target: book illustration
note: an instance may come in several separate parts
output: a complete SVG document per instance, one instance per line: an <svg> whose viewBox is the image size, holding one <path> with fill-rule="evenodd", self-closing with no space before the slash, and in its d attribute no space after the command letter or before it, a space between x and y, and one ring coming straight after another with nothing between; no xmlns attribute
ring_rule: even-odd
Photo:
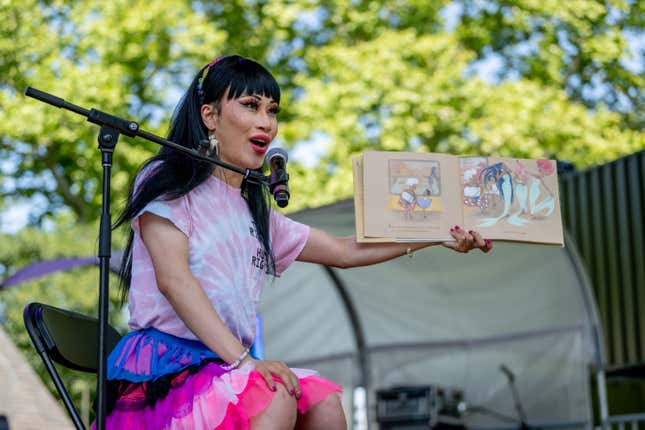
<svg viewBox="0 0 645 430"><path fill-rule="evenodd" d="M395 160L388 160L388 180L390 197L387 201L386 209L391 211L402 212L404 221L412 221L416 219L427 219L429 212L441 212L441 186L440 165L439 161ZM420 213L419 217L414 213Z"/></svg>
<svg viewBox="0 0 645 430"><path fill-rule="evenodd" d="M464 157L435 153L367 151L352 161L354 179L357 241L362 242L393 242L440 241L453 240L448 230L455 225L476 230L488 239L558 245L562 246L564 242L559 202L556 163L552 160L519 159L488 156Z"/></svg>
<svg viewBox="0 0 645 430"><path fill-rule="evenodd" d="M546 219L554 213L556 205L555 197L546 179L555 176L555 160L490 160L485 157L466 157L460 159L462 176L464 213L479 228L491 227L503 223L518 227L524 227L533 222Z"/></svg>

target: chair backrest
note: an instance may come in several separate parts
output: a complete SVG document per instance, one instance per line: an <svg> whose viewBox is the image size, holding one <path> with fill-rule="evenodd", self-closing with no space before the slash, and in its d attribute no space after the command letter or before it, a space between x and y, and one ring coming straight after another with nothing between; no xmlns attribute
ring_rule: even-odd
<svg viewBox="0 0 645 430"><path fill-rule="evenodd" d="M24 323L36 348L41 352L46 352L55 362L72 369L88 372L97 372L98 366L98 319L40 303L30 303L24 309ZM112 326L108 326L107 335L107 352L111 351L122 337Z"/></svg>

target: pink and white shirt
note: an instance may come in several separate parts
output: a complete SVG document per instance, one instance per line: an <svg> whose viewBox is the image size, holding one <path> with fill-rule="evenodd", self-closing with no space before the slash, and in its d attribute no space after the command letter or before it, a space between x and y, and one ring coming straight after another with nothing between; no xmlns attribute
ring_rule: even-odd
<svg viewBox="0 0 645 430"><path fill-rule="evenodd" d="M139 233L139 216L146 211L170 220L189 240L189 269L199 281L215 309L234 336L245 346L250 346L255 336L256 316L260 294L266 280L267 263L261 242L257 238L256 228L247 205L239 190L211 175L207 180L182 197L169 201L158 199L151 202L133 219L132 226L134 230L132 276L129 294L130 328L134 330L153 327L163 332L187 339L197 339L175 312L170 304L158 289L151 259ZM309 235L309 227L294 221L271 209L270 222L270 234L277 275L281 274L298 256L304 247Z"/></svg>

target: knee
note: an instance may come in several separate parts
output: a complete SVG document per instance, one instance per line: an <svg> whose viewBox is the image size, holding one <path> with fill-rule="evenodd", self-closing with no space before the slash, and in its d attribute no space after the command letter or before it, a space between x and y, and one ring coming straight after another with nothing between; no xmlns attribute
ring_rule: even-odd
<svg viewBox="0 0 645 430"><path fill-rule="evenodd" d="M297 407L295 398L288 393L285 387L281 384L276 384L277 389L270 404L267 409L251 420L252 429L256 430L273 429L293 429L295 425L297 416Z"/></svg>
<svg viewBox="0 0 645 430"><path fill-rule="evenodd" d="M285 386L281 384L276 384L276 391L273 399L271 405L277 411L284 417L289 421L295 424L297 413L297 405L295 397L291 395L288 392Z"/></svg>
<svg viewBox="0 0 645 430"><path fill-rule="evenodd" d="M297 409L297 402L296 398L287 391L286 387L282 384L278 383L276 386L276 391L274 394L273 402L280 406L281 409L283 409L295 412Z"/></svg>
<svg viewBox="0 0 645 430"><path fill-rule="evenodd" d="M323 406L325 409L327 417L327 422L329 423L329 427L325 427L331 430L347 430L347 422L339 395L332 394L327 397L323 402Z"/></svg>
<svg viewBox="0 0 645 430"><path fill-rule="evenodd" d="M339 396L333 394L314 406L303 415L298 417L296 429L319 430L347 430L347 424L346 419Z"/></svg>
<svg viewBox="0 0 645 430"><path fill-rule="evenodd" d="M278 421L285 423L285 428L292 429L296 423L296 419L298 412L298 408L296 404L296 398L292 396L282 384L276 384L277 391L275 392L271 405L276 413L281 419Z"/></svg>

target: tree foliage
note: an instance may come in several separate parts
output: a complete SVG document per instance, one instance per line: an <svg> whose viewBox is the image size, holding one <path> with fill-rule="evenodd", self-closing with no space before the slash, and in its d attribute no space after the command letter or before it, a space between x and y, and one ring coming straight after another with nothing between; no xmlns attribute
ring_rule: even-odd
<svg viewBox="0 0 645 430"><path fill-rule="evenodd" d="M313 171L296 165L293 184L298 196L294 208L329 201L351 193L348 155L370 148L559 157L584 167L642 147L643 75L624 66L623 60L630 56L625 34L643 34L642 2L623 0L579 0L568 2L521 0L389 1L344 0L307 2L240 0L225 2L115 1L108 4L94 0L78 2L32 0L2 3L0 66L5 80L0 88L0 108L5 119L0 125L2 165L2 193L5 206L28 196L46 202L34 210L34 220L68 211L83 223L96 218L100 201L100 164L95 141L97 129L82 122L80 118L20 96L27 84L38 87L84 107L94 107L138 120L149 130L163 135L174 102L196 68L219 54L236 52L261 60L273 70L285 91L282 140L287 146L304 148L314 137L325 142L323 157ZM122 139L116 152L113 186L115 201L123 198L134 169L157 148L140 140ZM473 71L473 64L494 54L503 61L495 83L482 82ZM316 190L297 185L300 174L309 179L299 183L319 183ZM455 22L447 26L446 17Z"/></svg>
<svg viewBox="0 0 645 430"><path fill-rule="evenodd" d="M2 159L9 161L3 169L2 193L5 205L14 202L16 198L38 194L48 203L37 219L69 209L79 221L86 222L96 218L100 203L101 165L96 142L98 128L84 123L81 117L68 112L58 112L52 107L21 96L26 86L33 86L86 108L94 107L120 116L136 118L152 132L163 132L166 126L168 89L186 83L186 72L206 61L212 54L202 46L218 46L226 37L225 32L216 30L204 16L193 12L187 3L155 0L151 1L75 2L30 0L2 2L0 58L2 74L5 78L0 93L0 108L5 119L0 125ZM131 173L156 148L140 140L121 139L114 160L113 190L116 196L125 196Z"/></svg>
<svg viewBox="0 0 645 430"><path fill-rule="evenodd" d="M495 52L503 58L505 65L500 74L501 78L516 75L547 85L565 89L570 100L581 102L591 108L604 104L625 114L622 119L629 128L643 128L642 108L645 101L642 90L645 83L643 75L628 71L621 60L634 55L627 52L626 31L642 35L644 10L643 2L623 0L591 1L579 0L564 2L527 0L488 2L473 0L463 0L462 5L462 18L456 31L465 47L476 52L479 57Z"/></svg>
<svg viewBox="0 0 645 430"><path fill-rule="evenodd" d="M297 170L307 180L294 182L294 195L303 195L307 204L314 205L331 202L340 195L349 196L352 192L350 157L368 149L444 152L459 154L495 155L531 158L557 158L573 162L581 167L602 162L644 147L643 133L623 126L621 115L600 104L593 112L583 104L571 100L564 88L523 77L492 85L466 73L475 53L462 49L455 34L420 35L413 30L399 31L385 30L377 38L350 46L338 44L307 52L304 58L317 72L315 78L302 72L293 79L306 94L292 103L298 115L284 127L283 135L287 141L299 141L322 134L331 142L316 168Z"/></svg>

